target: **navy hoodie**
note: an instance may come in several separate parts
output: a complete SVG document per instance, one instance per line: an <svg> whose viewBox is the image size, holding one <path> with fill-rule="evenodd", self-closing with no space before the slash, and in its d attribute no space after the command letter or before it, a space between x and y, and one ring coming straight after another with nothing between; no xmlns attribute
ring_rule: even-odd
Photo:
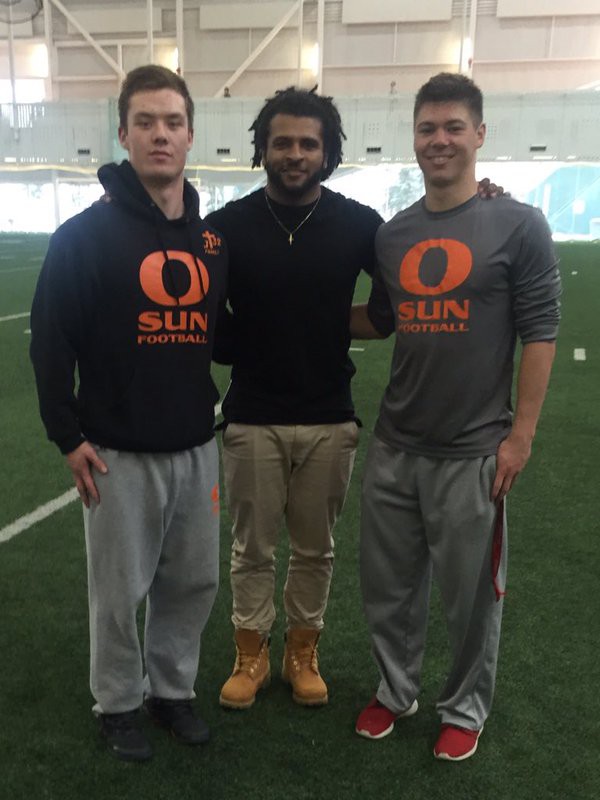
<svg viewBox="0 0 600 800"><path fill-rule="evenodd" d="M31 316L31 356L35 372L41 413L49 438L68 454L85 439L101 446L136 452L174 452L203 444L213 437L214 405L219 396L209 373L217 322L225 319L227 264L226 246L219 232L200 221L198 195L187 180L184 184L184 217L169 221L143 188L129 162L104 165L97 174L111 201L96 203L61 226L52 237L35 292ZM74 376L76 366L79 380L76 391Z"/></svg>

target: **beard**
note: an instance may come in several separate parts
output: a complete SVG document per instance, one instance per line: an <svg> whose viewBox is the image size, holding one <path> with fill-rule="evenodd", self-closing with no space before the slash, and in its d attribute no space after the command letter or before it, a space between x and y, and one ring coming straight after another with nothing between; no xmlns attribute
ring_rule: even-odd
<svg viewBox="0 0 600 800"><path fill-rule="evenodd" d="M268 162L264 164L269 183L283 196L287 197L293 203L298 200L321 182L321 174L322 170L319 170L313 174L308 176L303 183L290 187L284 181L279 171L275 170Z"/></svg>

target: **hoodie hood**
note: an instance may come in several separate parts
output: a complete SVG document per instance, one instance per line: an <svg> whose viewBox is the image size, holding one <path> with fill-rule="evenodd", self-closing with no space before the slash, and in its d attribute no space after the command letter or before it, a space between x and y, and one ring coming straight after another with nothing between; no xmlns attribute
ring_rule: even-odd
<svg viewBox="0 0 600 800"><path fill-rule="evenodd" d="M111 199L121 204L133 213L153 220L164 216L143 186L131 164L128 160L124 160L120 164L112 163L102 166L98 171L98 179ZM188 181L184 179L184 186L183 195L185 212L181 222L186 223L199 217L199 198L197 192Z"/></svg>

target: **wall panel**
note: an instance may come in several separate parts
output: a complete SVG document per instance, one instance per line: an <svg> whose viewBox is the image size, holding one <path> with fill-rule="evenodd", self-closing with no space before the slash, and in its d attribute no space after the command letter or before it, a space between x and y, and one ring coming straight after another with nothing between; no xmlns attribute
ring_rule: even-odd
<svg viewBox="0 0 600 800"><path fill-rule="evenodd" d="M18 24L13 24L12 29L12 34L15 39L22 38L27 38L33 36L33 23L30 21ZM8 24L0 22L0 38L8 37Z"/></svg>
<svg viewBox="0 0 600 800"><path fill-rule="evenodd" d="M582 86L588 83L596 75L600 81L600 60L593 69L589 63L534 62L528 63L524 61L517 63L477 63L474 72L474 79L485 93L492 92L534 92L539 91L540 87L546 87L555 91L570 91L575 86Z"/></svg>
<svg viewBox="0 0 600 800"><path fill-rule="evenodd" d="M142 32L147 31L147 13L145 8L137 8L131 7L125 8L111 7L109 11L102 9L75 8L69 3L64 4L75 19L91 34L118 34L124 30ZM153 17L153 30L157 32L162 29L162 21L160 13L154 12ZM76 28L67 21L67 32L72 33L78 33Z"/></svg>
<svg viewBox="0 0 600 800"><path fill-rule="evenodd" d="M461 24L460 19L453 19L452 21L438 25L426 24L413 24L401 26L397 33L397 61L401 64L450 63L455 65L459 63Z"/></svg>
<svg viewBox="0 0 600 800"><path fill-rule="evenodd" d="M194 31L184 31L185 61L186 71L204 71L222 70L230 74L247 58L249 51L249 44L247 31L221 31L218 37L205 32L199 35Z"/></svg>
<svg viewBox="0 0 600 800"><path fill-rule="evenodd" d="M488 60L510 61L523 58L543 58L547 57L550 40L550 31L537 20L500 20L491 16L479 17L475 45L475 61Z"/></svg>
<svg viewBox="0 0 600 800"><path fill-rule="evenodd" d="M594 57L600 59L600 33L598 26L594 27L594 18L563 18L556 21L552 43L552 56L559 58L569 58ZM600 9L600 0L597 1Z"/></svg>
<svg viewBox="0 0 600 800"><path fill-rule="evenodd" d="M428 0L424 2L418 3L413 0L368 0L343 0L342 11L342 23L347 24L352 24L386 22L405 22L438 20L449 20L452 15L452 0Z"/></svg>
<svg viewBox="0 0 600 800"><path fill-rule="evenodd" d="M347 27L338 22L330 25L325 29L324 44L324 62L325 66L333 64L337 66L344 65L352 66L358 64L365 67L371 64L392 63L393 57L393 37L390 37L389 29L382 25L371 25L363 27Z"/></svg>
<svg viewBox="0 0 600 800"><path fill-rule="evenodd" d="M497 0L497 17L542 17L588 15L598 13L598 0L576 0L568 4L561 0Z"/></svg>
<svg viewBox="0 0 600 800"><path fill-rule="evenodd" d="M286 2L254 2L208 5L204 4L200 5L200 28L204 30L215 30L265 28L270 29L276 25L291 8L293 0ZM297 14L286 24L297 27Z"/></svg>
<svg viewBox="0 0 600 800"><path fill-rule="evenodd" d="M66 75L88 76L111 75L113 71L97 52L82 43L82 47L70 48L59 48L57 54L57 59L59 72ZM105 47L106 53L116 60L118 55L116 47Z"/></svg>
<svg viewBox="0 0 600 800"><path fill-rule="evenodd" d="M251 66L251 69L263 69L270 70L293 69L297 68L297 63L298 33L297 29L282 30L273 42L256 58ZM269 31L253 31L252 35L251 43L252 51L260 42Z"/></svg>

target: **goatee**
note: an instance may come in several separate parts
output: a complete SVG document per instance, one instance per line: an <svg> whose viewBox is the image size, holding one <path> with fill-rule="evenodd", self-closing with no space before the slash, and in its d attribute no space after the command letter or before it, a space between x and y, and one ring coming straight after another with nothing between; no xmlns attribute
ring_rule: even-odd
<svg viewBox="0 0 600 800"><path fill-rule="evenodd" d="M282 178L281 173L273 169L270 165L266 164L265 169L268 178L269 184L275 188L280 195L288 198L292 202L296 201L304 195L309 193L314 187L320 184L321 180L321 172L316 172L307 178L305 182L300 185L290 187L286 185Z"/></svg>

